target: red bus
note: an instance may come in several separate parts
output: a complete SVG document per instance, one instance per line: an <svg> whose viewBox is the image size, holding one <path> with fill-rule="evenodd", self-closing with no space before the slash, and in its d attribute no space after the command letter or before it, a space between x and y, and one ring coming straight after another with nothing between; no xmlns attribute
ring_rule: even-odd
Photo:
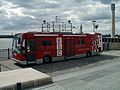
<svg viewBox="0 0 120 90"><path fill-rule="evenodd" d="M43 63L47 63L57 61L64 60L72 58L76 58L86 56L96 55L102 52L103 48L102 41L102 36L100 33L84 34L76 34L64 32L51 32L47 33L43 32L28 32L24 33L20 33L15 35L13 40L12 49L12 56L13 60L17 62L17 63L24 64L24 65L36 63L35 64Z"/></svg>

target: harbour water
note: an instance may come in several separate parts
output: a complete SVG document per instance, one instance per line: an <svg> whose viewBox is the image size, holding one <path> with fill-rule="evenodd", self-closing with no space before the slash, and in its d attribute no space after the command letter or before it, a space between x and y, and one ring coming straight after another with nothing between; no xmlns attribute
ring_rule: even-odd
<svg viewBox="0 0 120 90"><path fill-rule="evenodd" d="M10 48L11 50L12 46L12 38L0 38L0 49L5 49Z"/></svg>

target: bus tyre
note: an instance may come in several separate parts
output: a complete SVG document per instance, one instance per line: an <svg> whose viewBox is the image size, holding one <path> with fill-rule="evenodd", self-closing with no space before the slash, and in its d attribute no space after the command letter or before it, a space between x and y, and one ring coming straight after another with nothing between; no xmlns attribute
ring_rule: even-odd
<svg viewBox="0 0 120 90"><path fill-rule="evenodd" d="M51 58L49 56L45 56L43 59L43 63L48 63L52 62Z"/></svg>
<svg viewBox="0 0 120 90"><path fill-rule="evenodd" d="M87 57L90 57L91 55L91 51L88 51L86 54Z"/></svg>

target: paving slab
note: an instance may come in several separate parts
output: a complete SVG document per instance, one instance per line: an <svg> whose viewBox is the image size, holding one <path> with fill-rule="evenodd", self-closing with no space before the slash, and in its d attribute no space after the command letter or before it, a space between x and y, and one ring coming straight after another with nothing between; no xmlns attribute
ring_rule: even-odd
<svg viewBox="0 0 120 90"><path fill-rule="evenodd" d="M27 69L20 69L8 71L2 72L0 72L0 90L16 90L17 88L17 84L19 83L22 89L32 87L34 87L46 84L52 83L52 79L51 76L45 74L34 69L30 68L25 68Z"/></svg>
<svg viewBox="0 0 120 90"><path fill-rule="evenodd" d="M16 63L14 61L9 59L10 60L2 60L0 61L1 67L1 71L6 71L13 70L20 69L22 68L14 64Z"/></svg>
<svg viewBox="0 0 120 90"><path fill-rule="evenodd" d="M118 61L109 63L104 65L98 66L84 70L81 71L81 70L65 74L56 76L54 77L53 78L54 83L52 84L47 85L42 87L39 87L31 89L32 90L120 90L120 68L119 70L120 66L120 58L118 58Z"/></svg>

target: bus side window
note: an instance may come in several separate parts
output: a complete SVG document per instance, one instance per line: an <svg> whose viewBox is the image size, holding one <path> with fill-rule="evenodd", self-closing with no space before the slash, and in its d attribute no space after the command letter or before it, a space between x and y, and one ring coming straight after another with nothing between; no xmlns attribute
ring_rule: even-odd
<svg viewBox="0 0 120 90"><path fill-rule="evenodd" d="M46 40L42 41L42 46L51 46L51 41L49 40Z"/></svg>
<svg viewBox="0 0 120 90"><path fill-rule="evenodd" d="M21 42L20 36L18 39L18 44L22 43Z"/></svg>
<svg viewBox="0 0 120 90"><path fill-rule="evenodd" d="M80 45L86 44L85 43L84 39L81 39L80 41Z"/></svg>
<svg viewBox="0 0 120 90"><path fill-rule="evenodd" d="M28 47L27 50L28 48L31 52L31 50L34 51L35 49L35 41L28 41Z"/></svg>

